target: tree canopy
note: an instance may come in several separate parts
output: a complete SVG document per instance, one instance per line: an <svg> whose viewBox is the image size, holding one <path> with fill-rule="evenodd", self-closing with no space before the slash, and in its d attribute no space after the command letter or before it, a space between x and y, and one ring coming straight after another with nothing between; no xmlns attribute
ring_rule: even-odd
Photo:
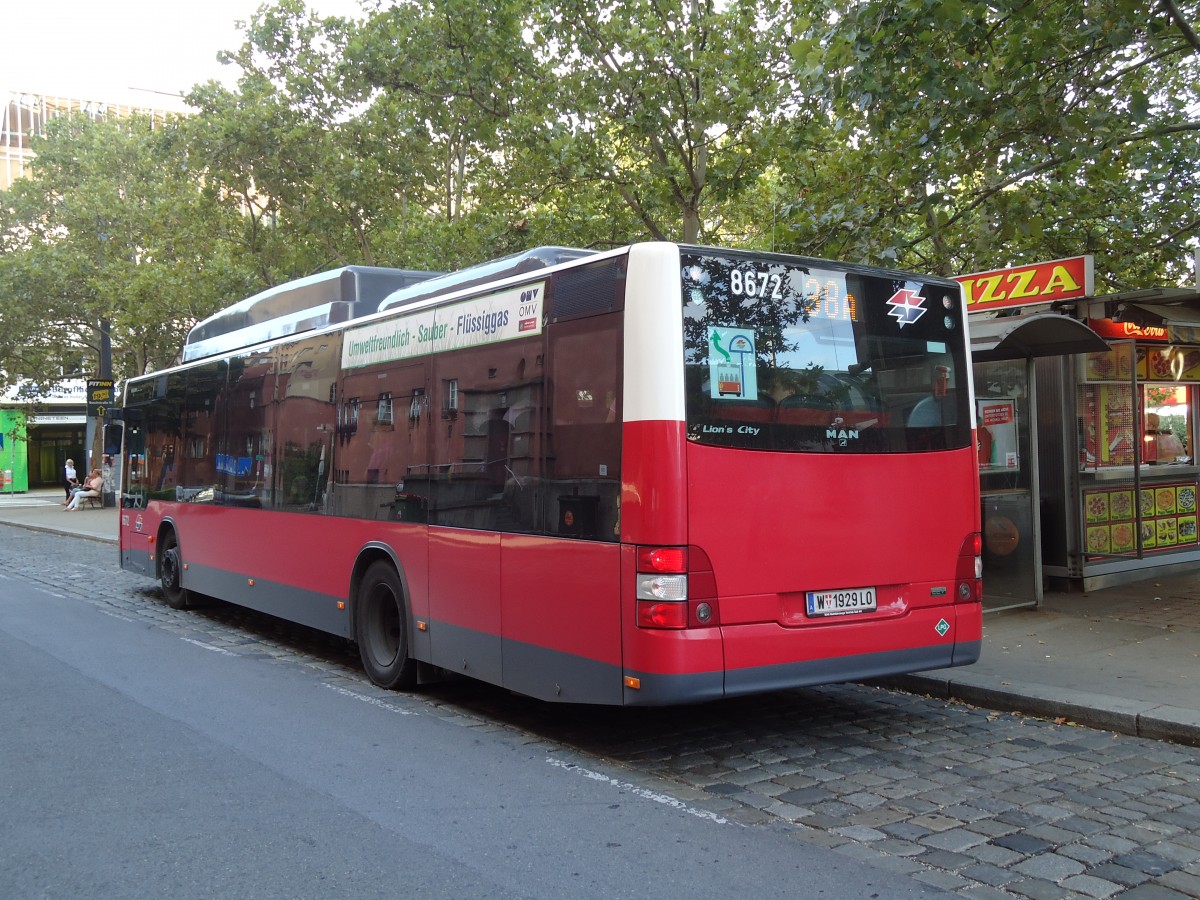
<svg viewBox="0 0 1200 900"><path fill-rule="evenodd" d="M110 322L117 378L167 365L193 322L249 294L286 280L351 263L444 271L541 244L602 247L655 238L777 250L950 275L1084 253L1095 254L1098 291L1186 283L1194 277L1188 259L1200 236L1200 43L1196 0L842 0L616 1L602 7L570 0L365 3L360 18L318 18L299 0L275 0L245 24L243 44L223 55L238 73L236 88L198 84L188 97L195 113L171 122L58 119L37 144L32 174L0 195L0 376L49 380L65 368L95 371L97 323Z"/></svg>

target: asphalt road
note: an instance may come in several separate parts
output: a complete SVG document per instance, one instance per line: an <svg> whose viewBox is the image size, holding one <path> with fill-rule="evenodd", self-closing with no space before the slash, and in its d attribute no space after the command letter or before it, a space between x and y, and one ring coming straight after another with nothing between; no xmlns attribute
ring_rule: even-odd
<svg viewBox="0 0 1200 900"><path fill-rule="evenodd" d="M625 766L456 701L456 693L503 705L503 695L461 687L410 696L377 691L354 669L349 649L339 642L221 607L211 613L178 613L165 607L150 584L116 572L111 546L0 527L0 858L0 897L309 897L534 898L701 897L898 898L936 896L939 892L914 878L814 843L813 833L778 819L748 824L688 798L678 782Z"/></svg>

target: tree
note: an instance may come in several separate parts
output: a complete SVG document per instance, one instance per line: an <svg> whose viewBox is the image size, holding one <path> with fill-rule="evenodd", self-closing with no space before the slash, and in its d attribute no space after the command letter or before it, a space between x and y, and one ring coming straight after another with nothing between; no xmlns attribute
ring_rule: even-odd
<svg viewBox="0 0 1200 900"><path fill-rule="evenodd" d="M792 5L771 0L723 4L702 0L681 4L659 4L646 0L626 0L605 8L573 0L536 5L531 31L533 48L554 80L550 90L567 102L553 104L547 127L550 170L562 184L597 184L617 194L635 215L643 232L654 239L719 240L723 210L736 204L774 162L782 122L800 125L808 120L804 99L794 91L787 63L789 46L794 36Z"/></svg>
<svg viewBox="0 0 1200 900"><path fill-rule="evenodd" d="M809 91L823 99L831 127L828 151L814 154L801 133L791 142L798 149L786 180L791 246L852 258L889 261L946 275L1086 252L1098 255L1098 279L1112 289L1183 278L1183 242L1197 235L1198 85L1197 42L1189 24L1197 10L1149 0L1004 0L998 3L883 0L854 5L834 0L821 6L805 39L796 46L797 71Z"/></svg>
<svg viewBox="0 0 1200 900"><path fill-rule="evenodd" d="M118 379L167 365L176 357L188 327L244 293L248 280L237 242L229 241L240 230L239 218L208 197L191 171L177 123L155 123L148 119L94 120L81 115L52 120L44 138L37 139L30 177L15 182L0 206L0 355L6 362L1 378L21 376L45 384L73 371L99 372L102 321L112 336L114 374Z"/></svg>

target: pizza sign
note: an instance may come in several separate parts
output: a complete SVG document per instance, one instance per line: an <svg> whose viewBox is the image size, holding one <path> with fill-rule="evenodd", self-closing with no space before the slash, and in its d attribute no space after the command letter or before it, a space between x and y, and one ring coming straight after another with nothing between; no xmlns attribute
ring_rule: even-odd
<svg viewBox="0 0 1200 900"><path fill-rule="evenodd" d="M961 276L954 279L961 284L968 312L981 312L1092 296L1094 288L1094 268L1092 255L1086 255L1023 266Z"/></svg>

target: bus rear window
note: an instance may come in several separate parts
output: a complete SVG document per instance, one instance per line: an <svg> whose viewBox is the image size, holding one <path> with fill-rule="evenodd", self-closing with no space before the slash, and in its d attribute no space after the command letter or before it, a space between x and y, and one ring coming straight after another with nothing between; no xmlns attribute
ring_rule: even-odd
<svg viewBox="0 0 1200 900"><path fill-rule="evenodd" d="M863 267L841 267L801 258L762 254L716 253L695 249L682 252L682 277L688 438L703 444L761 450L854 453L944 450L970 446L968 358L961 300L957 285Z"/></svg>

